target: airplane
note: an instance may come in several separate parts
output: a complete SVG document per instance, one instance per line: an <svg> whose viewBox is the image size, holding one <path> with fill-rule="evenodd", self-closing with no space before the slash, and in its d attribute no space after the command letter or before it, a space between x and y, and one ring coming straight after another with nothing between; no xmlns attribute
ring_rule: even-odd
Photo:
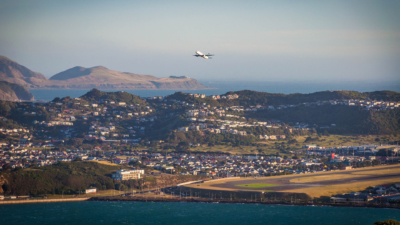
<svg viewBox="0 0 400 225"><path fill-rule="evenodd" d="M200 57L201 57L205 59L211 59L210 55L211 56L215 56L209 53L207 54L200 53L202 52L198 51L194 52L197 54L193 56Z"/></svg>

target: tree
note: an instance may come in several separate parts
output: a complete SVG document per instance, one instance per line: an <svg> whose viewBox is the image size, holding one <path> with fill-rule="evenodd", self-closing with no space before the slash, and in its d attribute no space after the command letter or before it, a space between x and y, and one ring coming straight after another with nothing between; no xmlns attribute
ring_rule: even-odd
<svg viewBox="0 0 400 225"><path fill-rule="evenodd" d="M306 138L304 142L308 142L312 141L312 138L310 136Z"/></svg>
<svg viewBox="0 0 400 225"><path fill-rule="evenodd" d="M5 194L9 194L11 192L11 188L9 184L8 183L4 183L2 186L2 188Z"/></svg>
<svg viewBox="0 0 400 225"><path fill-rule="evenodd" d="M12 168L9 164L5 164L4 166L3 164L2 170L6 172L8 172L12 170Z"/></svg>
<svg viewBox="0 0 400 225"><path fill-rule="evenodd" d="M187 151L189 147L189 143L185 141L181 141L183 142L180 142L176 148L177 151Z"/></svg>
<svg viewBox="0 0 400 225"><path fill-rule="evenodd" d="M125 191L129 190L128 189L127 186L123 185L125 184L119 183L121 184L116 184L115 187L116 190Z"/></svg>
<svg viewBox="0 0 400 225"><path fill-rule="evenodd" d="M102 190L103 188L103 186L98 182L97 181L94 185L97 189L98 190Z"/></svg>
<svg viewBox="0 0 400 225"><path fill-rule="evenodd" d="M59 99L61 98L57 97L53 99L53 102L59 102L61 100Z"/></svg>
<svg viewBox="0 0 400 225"><path fill-rule="evenodd" d="M79 157L77 157L73 160L77 162L79 161L81 161L83 160Z"/></svg>
<svg viewBox="0 0 400 225"><path fill-rule="evenodd" d="M106 187L106 189L113 189L115 186L113 182L111 181L109 181L105 183Z"/></svg>

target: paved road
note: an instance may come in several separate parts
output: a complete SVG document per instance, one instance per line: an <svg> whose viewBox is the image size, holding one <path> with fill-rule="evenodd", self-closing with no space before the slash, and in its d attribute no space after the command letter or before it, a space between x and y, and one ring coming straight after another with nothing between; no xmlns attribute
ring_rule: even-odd
<svg viewBox="0 0 400 225"><path fill-rule="evenodd" d="M384 175L369 174L361 174L360 173L361 177L355 177L359 174L354 174L354 178L339 179L313 182L303 183L291 183L290 180L292 179L309 177L333 175L346 174L350 174L353 172L363 172L383 170L388 170L388 168L373 168L373 169L350 171L352 170L333 172L335 173L323 173L323 172L306 175L286 176L277 176L276 178L272 178L266 179L260 178L249 180L244 180L228 181L225 183L215 184L210 186L214 187L236 189L261 190L265 190L280 191L311 187L312 187L341 184L350 183L370 181L385 179L392 179L400 177L400 173ZM276 184L279 186L257 188L241 187L235 186L238 185L252 184L253 183L261 183Z"/></svg>

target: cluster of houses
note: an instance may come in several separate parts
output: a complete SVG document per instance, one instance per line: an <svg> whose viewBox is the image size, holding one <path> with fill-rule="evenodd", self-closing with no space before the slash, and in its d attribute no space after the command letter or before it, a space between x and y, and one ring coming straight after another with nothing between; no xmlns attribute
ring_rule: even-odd
<svg viewBox="0 0 400 225"><path fill-rule="evenodd" d="M33 129L19 128L10 129L0 128L0 133L12 136L19 136L20 140L18 146L11 146L8 142L0 143L1 149L2 164L9 163L20 167L22 162L18 157L25 158L24 162L36 161L39 165L47 165L57 161L70 161L85 154L90 158L91 151L63 152L55 152L49 151L45 153L38 150L28 150L22 153L12 152L22 148L52 146L67 139L79 137L88 140L99 140L103 142L136 143L142 141L156 120L183 114L191 125L177 128L177 131L185 132L191 130L197 130L207 133L227 133L245 136L251 134L245 130L253 127L282 128L280 121L264 122L250 120L243 116L243 112L253 112L259 110L275 110L290 107L298 107L294 105L264 106L259 105L247 106L212 107L204 103L197 105L163 96L145 98L150 101L145 104L129 104L122 102L101 100L97 101L90 101L79 98L75 98L56 102L38 103L24 103L23 107L16 110L26 117L41 118L45 117L46 121L33 120ZM393 102L358 100L333 100L301 104L307 106L329 104L333 105L338 104L353 106L357 105L370 109L389 109L398 107L399 103ZM318 147L308 149L310 153L324 155L335 150ZM285 139L286 135L269 135L261 134L257 138L273 140ZM232 95L210 96L215 99L234 99L240 97L233 93ZM308 124L299 123L287 129L308 129ZM186 168L188 173L193 173L193 169L182 163L179 168ZM186 94L198 98L206 98L201 94ZM233 170L229 167L228 171L233 171L237 174L247 170ZM112 160L117 163L128 163L128 160ZM59 126L55 134L54 126ZM343 148L339 151L335 149L337 153L343 152ZM7 118L2 117L1 119L7 122ZM267 158L262 160L262 166ZM216 169L212 166L206 169ZM266 171L258 171L262 174Z"/></svg>
<svg viewBox="0 0 400 225"><path fill-rule="evenodd" d="M216 100L219 99L228 99L232 100L230 99L235 99L239 98L239 95L235 94L232 94L228 95L213 95L210 97Z"/></svg>
<svg viewBox="0 0 400 225"><path fill-rule="evenodd" d="M108 150L97 147L92 150L70 150L62 151L44 150L33 149L29 147L4 145L0 149L0 170L6 163L13 168L19 167L42 166L47 166L59 162L70 162L78 158L83 161L87 160L98 161L110 161L116 164L129 164L132 162L139 163L151 168L164 171L168 173L177 173L183 175L202 175L222 177L241 176L267 176L279 174L289 174L312 173L326 171L333 169L350 169L354 163L360 163L365 161L380 160L386 160L386 158L357 156L347 155L349 156L332 155L332 159L328 162L322 161L323 155L310 158L294 158L266 155L245 156L224 154L218 154L212 155L204 153L202 154L185 154L173 152L164 154L141 151L128 151L118 152L115 150ZM334 166L340 163L343 167L341 168ZM52 142L46 143L46 145L51 146ZM112 126L107 128L112 130ZM136 175L131 175L134 176L141 177Z"/></svg>
<svg viewBox="0 0 400 225"><path fill-rule="evenodd" d="M357 106L362 107L366 110L371 110L375 111L379 110L383 110L399 108L400 106L400 102L386 101L367 100L357 99L348 99L344 100L330 100L324 101L308 102L302 103L298 105L288 104L288 105L266 106L261 106L257 108L262 109L276 110L295 107L300 106L307 106L305 107L311 106L332 105L338 105Z"/></svg>
<svg viewBox="0 0 400 225"><path fill-rule="evenodd" d="M280 128L280 124L276 122L272 123L256 121L249 122L245 117L232 114L227 114L226 111L253 111L252 107L246 108L240 106L222 107L211 107L206 105L202 105L199 109L189 109L185 111L186 118L191 122L190 126L180 127L176 130L179 131L200 130L204 131L208 133L228 133L240 135L245 136L249 134L245 131L241 131L234 128L246 128L260 126L270 128ZM259 138L262 139L270 139L274 140L279 139L286 139L285 135L260 135ZM226 119L216 119L215 115L216 116L221 117Z"/></svg>
<svg viewBox="0 0 400 225"><path fill-rule="evenodd" d="M18 128L8 129L0 128L0 133L7 135L21 135L26 134L30 132L29 129L23 128Z"/></svg>
<svg viewBox="0 0 400 225"><path fill-rule="evenodd" d="M81 134L81 130L76 129L84 123L91 123L90 129L85 131L88 134L84 137L87 139L112 140L132 139L137 131L139 133L144 133L144 128L141 126L134 126L128 131L125 129L118 129L122 126L117 126L120 122L129 119L133 119L139 124L145 122L152 122L157 118L155 109L148 105L132 104L128 104L124 102L104 101L102 100L89 102L79 98L75 98L68 101L60 102L34 103L26 105L27 107L17 109L24 115L31 116L35 118L42 118L46 115L47 120L43 121L37 120L33 120L32 124L37 127L32 133L39 139L45 140L52 139L60 139L77 137ZM9 135L12 133L25 133L30 131L26 129L0 129L0 131ZM57 136L53 133L49 132L53 126L60 126ZM115 124L114 129L104 128L105 123ZM4 121L8 118L2 118Z"/></svg>

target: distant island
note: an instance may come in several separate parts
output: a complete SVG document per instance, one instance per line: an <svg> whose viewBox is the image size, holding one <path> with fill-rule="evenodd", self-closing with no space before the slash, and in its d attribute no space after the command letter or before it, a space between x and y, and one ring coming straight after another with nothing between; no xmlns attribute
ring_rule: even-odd
<svg viewBox="0 0 400 225"><path fill-rule="evenodd" d="M0 56L0 81L5 81L17 84L29 89L85 89L94 88L117 89L145 89L149 90L166 89L180 90L199 89L208 89L196 80L185 76L174 76L159 78L149 75L143 75L125 72L114 71L102 66L98 66L90 68L86 68L78 66L56 74L49 79L46 78L43 74L31 71L31 70L3 56Z"/></svg>

